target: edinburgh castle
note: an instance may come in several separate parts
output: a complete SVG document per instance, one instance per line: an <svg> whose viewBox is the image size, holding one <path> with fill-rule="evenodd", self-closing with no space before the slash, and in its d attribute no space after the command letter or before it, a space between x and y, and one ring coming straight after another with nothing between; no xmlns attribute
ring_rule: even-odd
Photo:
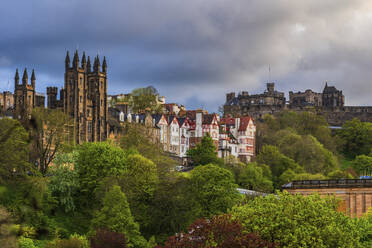
<svg viewBox="0 0 372 248"><path fill-rule="evenodd" d="M345 121L357 118L363 121L372 122L372 106L344 106L345 98L342 91L338 90L333 86L328 86L328 83L326 83L322 93L316 93L309 89L304 92L299 92L295 93L291 91L289 93L289 101L287 102L283 92L275 91L275 83L267 83L267 88L265 92L261 94L256 94L250 95L248 92L244 91L240 93L236 96L234 92L226 94L226 101L223 107L225 117L226 116L243 116L247 115L252 116L256 119L260 119L266 114L277 114L284 110L301 111L313 111L324 116L330 125L335 126L341 126Z"/></svg>

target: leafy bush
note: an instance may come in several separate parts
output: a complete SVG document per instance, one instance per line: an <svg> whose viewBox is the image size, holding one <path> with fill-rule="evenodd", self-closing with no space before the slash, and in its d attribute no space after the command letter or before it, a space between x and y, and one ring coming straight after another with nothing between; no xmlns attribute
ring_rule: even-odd
<svg viewBox="0 0 372 248"><path fill-rule="evenodd" d="M96 230L95 235L91 236L90 239L91 248L126 248L127 246L127 241L124 234L122 233L115 232L105 229L100 229Z"/></svg>
<svg viewBox="0 0 372 248"><path fill-rule="evenodd" d="M32 239L24 237L20 237L18 241L19 248L36 248Z"/></svg>
<svg viewBox="0 0 372 248"><path fill-rule="evenodd" d="M191 224L187 232L178 233L174 236L170 237L163 247L164 248L178 248L201 247L236 247L256 248L267 247L265 248L277 247L273 244L263 240L257 235L252 233L244 233L241 225L237 220L233 220L230 215L222 215L220 216L214 216L209 219L200 219Z"/></svg>
<svg viewBox="0 0 372 248"><path fill-rule="evenodd" d="M330 248L339 247L350 248L359 246L360 235L353 219L337 211L337 200L334 198L322 198L318 195L311 195L307 196L297 195L292 195L286 192L277 192L277 195L269 195L265 197L257 197L250 201L248 201L246 205L233 207L232 216L242 223L245 232L258 232L263 239L279 243L280 247L326 247Z"/></svg>
<svg viewBox="0 0 372 248"><path fill-rule="evenodd" d="M236 184L232 173L228 170L212 164L207 164L209 165L199 166L191 171L190 184L190 190L201 207L201 215L204 217L225 213L230 208L236 204L241 199L237 190L238 186Z"/></svg>

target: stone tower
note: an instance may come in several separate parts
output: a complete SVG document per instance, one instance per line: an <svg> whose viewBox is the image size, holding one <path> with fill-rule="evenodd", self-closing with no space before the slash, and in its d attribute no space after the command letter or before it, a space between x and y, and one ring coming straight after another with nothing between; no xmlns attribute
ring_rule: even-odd
<svg viewBox="0 0 372 248"><path fill-rule="evenodd" d="M328 108L339 108L344 106L344 96L342 92L343 91L338 90L333 86L328 86L328 83L326 82L322 95L322 106Z"/></svg>
<svg viewBox="0 0 372 248"><path fill-rule="evenodd" d="M55 109L57 108L58 100L57 101L58 88L56 87L47 87L47 108L51 109Z"/></svg>
<svg viewBox="0 0 372 248"><path fill-rule="evenodd" d="M31 79L31 84L28 84L28 75L27 70L25 67L22 79L22 84L19 84L19 74L17 68L15 76L14 99L14 118L19 119L26 120L30 118L32 110L35 106L35 83L36 77L33 69Z"/></svg>
<svg viewBox="0 0 372 248"><path fill-rule="evenodd" d="M84 142L98 141L102 141L106 140L108 131L108 117L107 94L107 66L105 57L104 57L101 70L100 60L98 54L94 59L93 70L91 67L91 63L88 55L87 59L84 52L80 63L80 59L77 51L75 51L71 66L69 52L67 52L65 60L65 81L62 99L64 112L72 118L73 122L75 141L78 145Z"/></svg>

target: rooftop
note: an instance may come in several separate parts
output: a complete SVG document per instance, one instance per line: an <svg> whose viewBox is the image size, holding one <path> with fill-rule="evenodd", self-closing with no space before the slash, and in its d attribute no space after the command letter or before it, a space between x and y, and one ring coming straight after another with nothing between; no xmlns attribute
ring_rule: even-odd
<svg viewBox="0 0 372 248"><path fill-rule="evenodd" d="M282 189L309 189L330 188L372 188L372 179L336 179L332 180L308 180L294 181L289 183L282 186Z"/></svg>

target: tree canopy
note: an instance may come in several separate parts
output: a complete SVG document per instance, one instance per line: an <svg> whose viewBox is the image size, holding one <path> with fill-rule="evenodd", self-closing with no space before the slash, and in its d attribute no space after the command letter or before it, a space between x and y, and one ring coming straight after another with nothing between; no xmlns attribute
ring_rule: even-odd
<svg viewBox="0 0 372 248"><path fill-rule="evenodd" d="M353 158L358 155L367 155L370 153L372 146L372 123L366 122L362 122L358 119L354 118L353 120L345 122L345 123L339 131L338 129L337 135L344 141L343 150L344 153Z"/></svg>
<svg viewBox="0 0 372 248"><path fill-rule="evenodd" d="M4 181L8 181L11 177L16 175L23 176L32 169L32 168L28 162L28 154L29 150L28 145L28 134L19 121L7 118L2 118L4 119L0 119L0 180L0 184L4 184Z"/></svg>
<svg viewBox="0 0 372 248"><path fill-rule="evenodd" d="M220 159L217 157L217 153L215 144L214 144L213 140L208 133L206 135L202 137L201 141L196 145L196 147L187 151L187 155L191 158L195 166L196 165L205 165L211 163L220 163Z"/></svg>
<svg viewBox="0 0 372 248"><path fill-rule="evenodd" d="M301 196L303 195L293 195L286 192L281 193L277 191L277 195L269 195L265 197L257 197L243 205L234 207L232 211L232 216L241 222L243 226L243 230L248 233L253 232L258 232L263 239L269 241L278 243L282 247L327 247L331 248L336 247L359 247L359 235L354 221L349 217L337 211L337 200L334 198L321 197L317 195Z"/></svg>
<svg viewBox="0 0 372 248"><path fill-rule="evenodd" d="M194 196L196 200L201 206L201 215L207 217L209 216L223 213L236 204L240 198L240 196L237 190L238 187L235 183L233 175L229 170L220 167L212 164L208 164L208 165L196 167L191 173L190 182L190 189Z"/></svg>
<svg viewBox="0 0 372 248"><path fill-rule="evenodd" d="M153 112L160 112L162 107L159 103L158 100L159 95L157 90L154 87L151 86L144 88L138 88L134 89L131 93L131 97L129 99L129 105L134 113L137 113L144 112L148 109Z"/></svg>
<svg viewBox="0 0 372 248"><path fill-rule="evenodd" d="M93 230L100 229L108 229L114 232L123 233L127 239L128 245L136 247L147 247L146 241L141 235L139 229L139 225L135 222L131 213L127 199L125 195L121 190L119 186L113 186L106 194L104 198L102 203L103 207L96 213L91 223Z"/></svg>

